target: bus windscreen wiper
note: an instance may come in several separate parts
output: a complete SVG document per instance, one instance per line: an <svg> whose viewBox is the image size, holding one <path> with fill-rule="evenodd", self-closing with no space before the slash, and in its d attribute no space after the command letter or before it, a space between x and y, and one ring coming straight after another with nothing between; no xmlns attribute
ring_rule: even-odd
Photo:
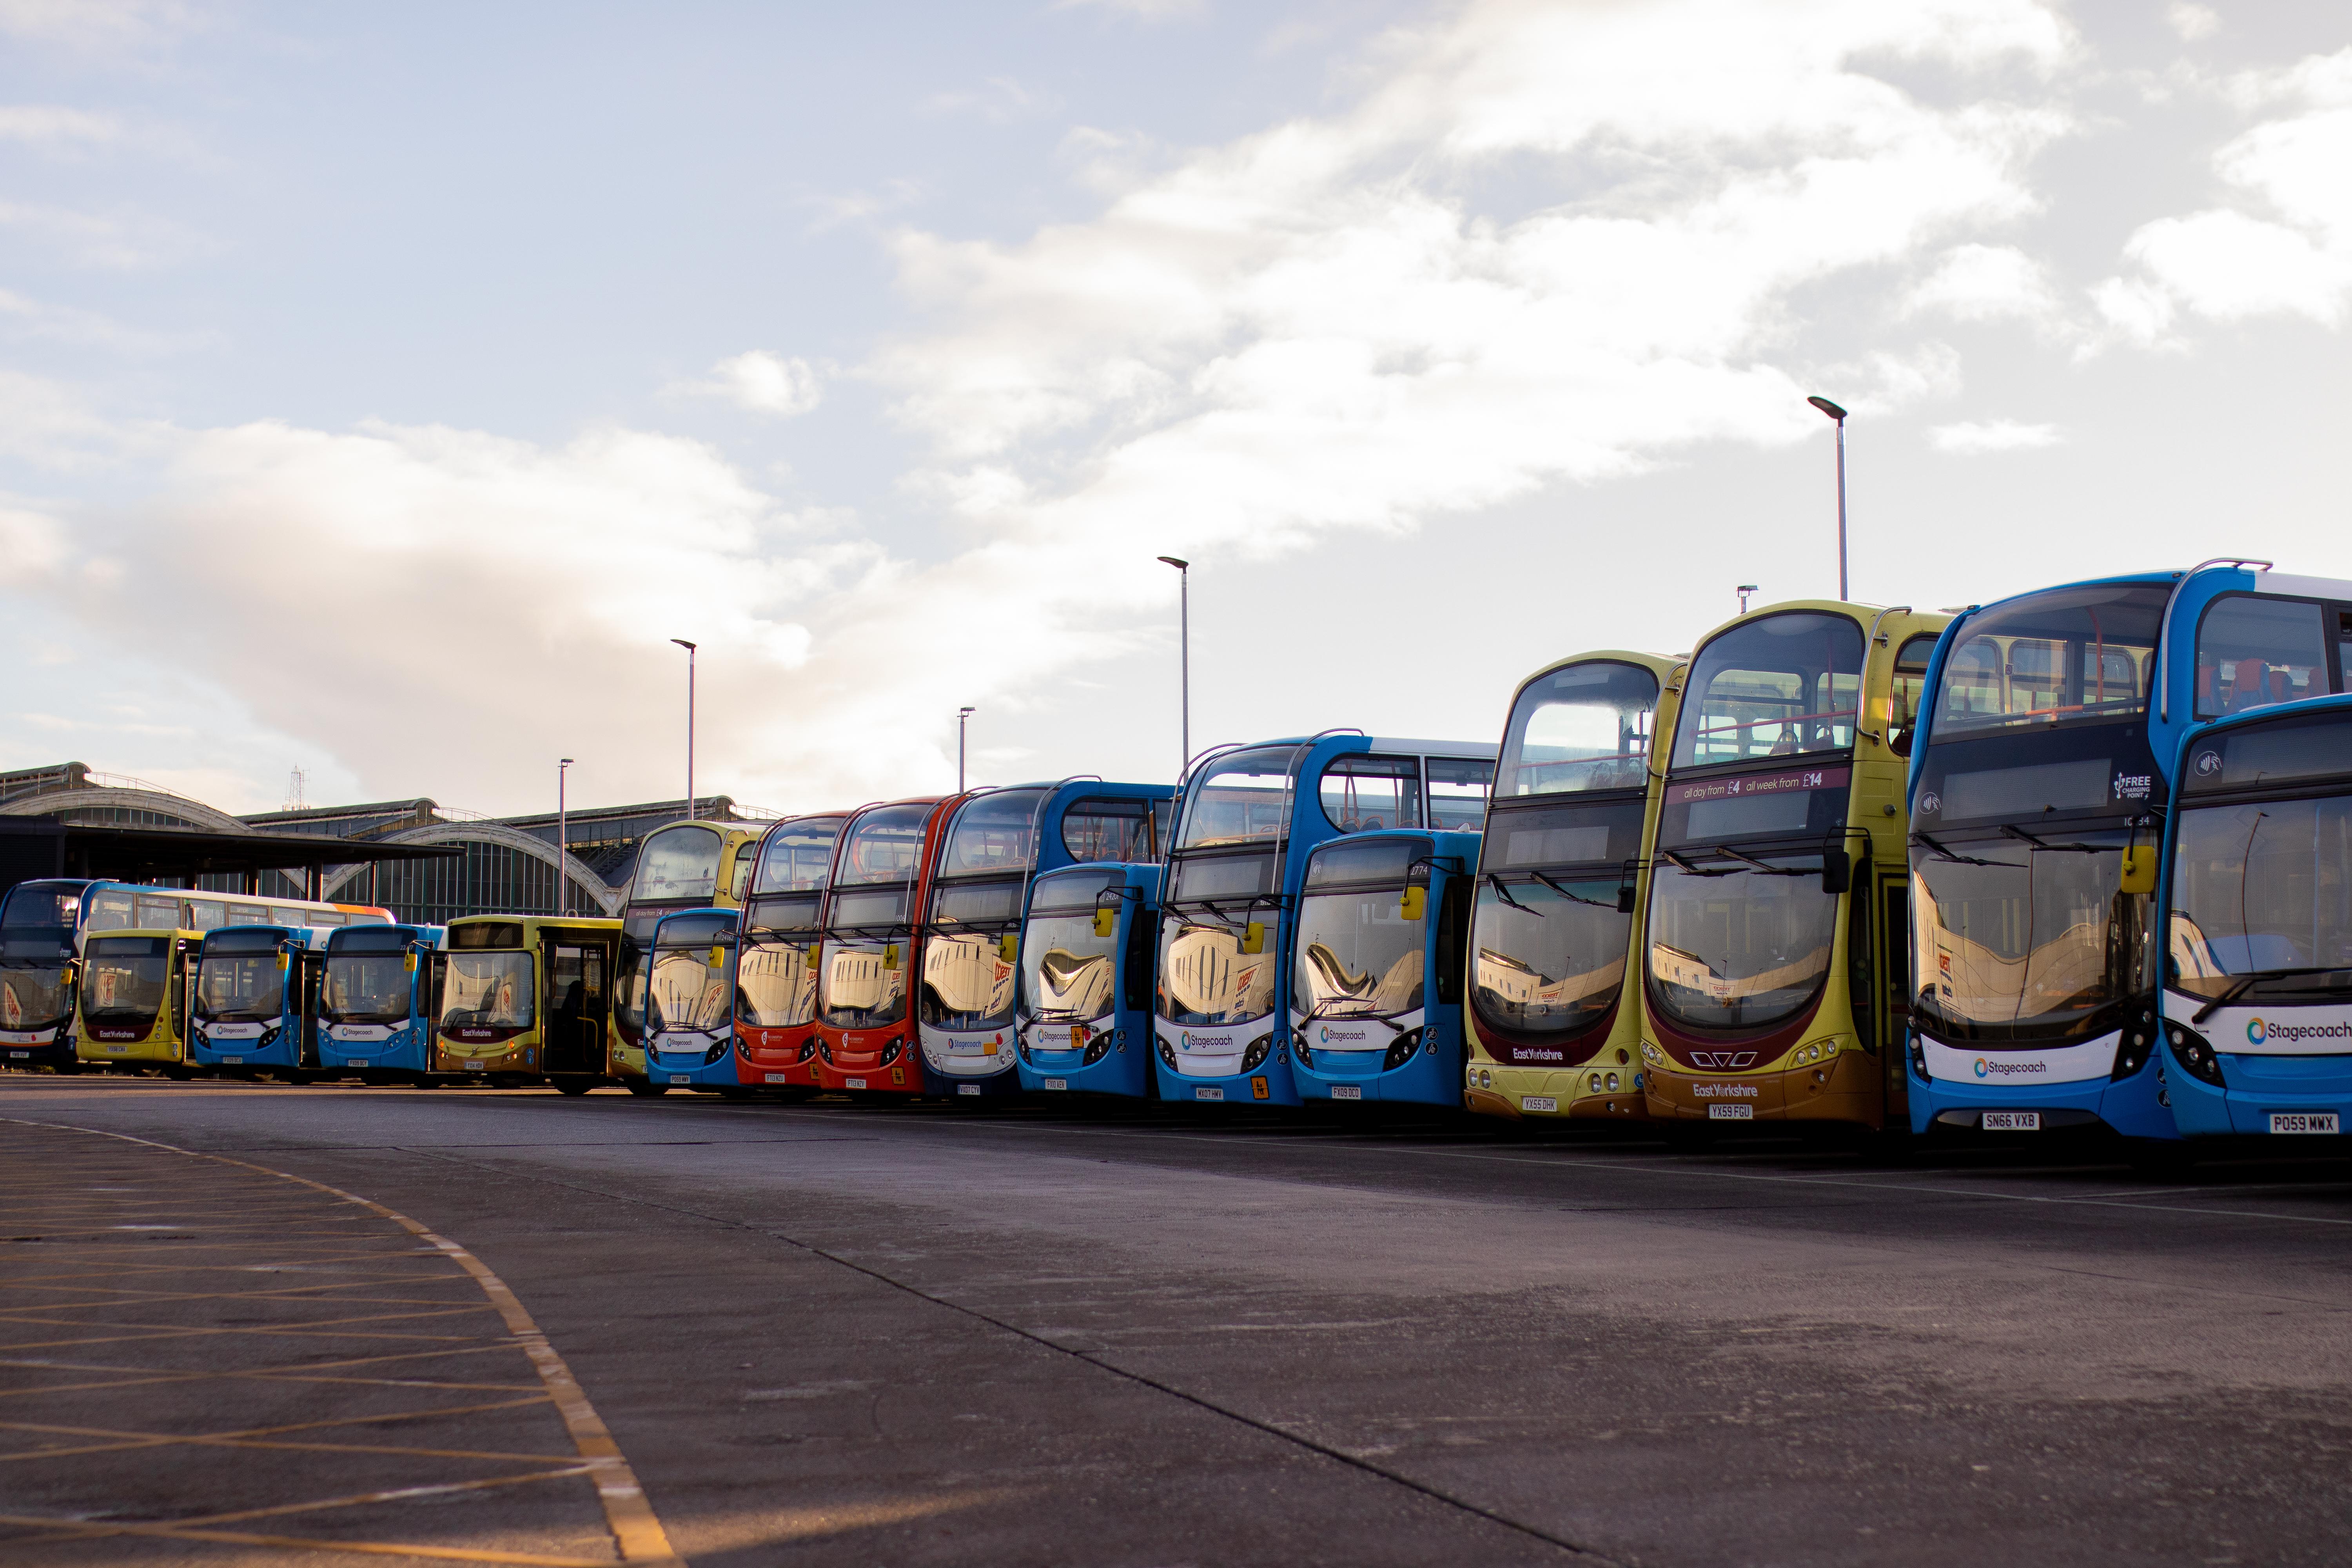
<svg viewBox="0 0 2352 1568"><path fill-rule="evenodd" d="M1500 874L1490 875L1490 882L1501 900L1514 908L1540 919L1548 918L1544 913L1519 901L1508 892L1507 884Z"/></svg>
<svg viewBox="0 0 2352 1568"><path fill-rule="evenodd" d="M2204 1005L2191 1018L2192 1024L2200 1025L2215 1011L2240 997L2254 985L2264 981L2293 976L2332 973L2352 970L2352 964L2326 965L2266 969L2238 977L2221 994Z"/></svg>
<svg viewBox="0 0 2352 1568"><path fill-rule="evenodd" d="M1737 866L1713 869L1704 869L1694 864L1681 854L1672 850L1662 849L1657 852L1663 858L1688 875L1709 878L1720 877L1737 874L1739 869Z"/></svg>
<svg viewBox="0 0 2352 1568"><path fill-rule="evenodd" d="M1330 1011L1332 1007L1345 1005L1354 998L1334 998L1323 1003L1318 1003L1306 1016L1306 1021L1323 1019L1378 1022L1391 1029L1392 1034L1402 1035L1405 1031L1392 1020L1409 1008L1383 1013L1348 1013Z"/></svg>
<svg viewBox="0 0 2352 1568"><path fill-rule="evenodd" d="M1530 871L1528 875L1542 882L1559 895L1572 901L1616 911L1617 906L1614 900L1603 900L1588 898L1574 892L1557 879L1540 871Z"/></svg>
<svg viewBox="0 0 2352 1568"><path fill-rule="evenodd" d="M1983 867L2002 867L2017 868L2013 863L1991 860L1956 854L1933 837L1924 833L1915 832L1912 836L1913 841L1927 847L1937 858L1948 862Z"/></svg>
<svg viewBox="0 0 2352 1568"><path fill-rule="evenodd" d="M2101 847L2077 843L2063 844L2046 841L2013 825L2004 824L2000 828L2004 835L2025 842L2037 851L2092 853L2104 852Z"/></svg>

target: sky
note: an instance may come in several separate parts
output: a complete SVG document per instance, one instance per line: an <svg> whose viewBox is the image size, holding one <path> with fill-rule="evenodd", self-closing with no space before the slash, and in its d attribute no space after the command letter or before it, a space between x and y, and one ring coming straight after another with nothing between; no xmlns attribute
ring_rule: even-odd
<svg viewBox="0 0 2352 1568"><path fill-rule="evenodd" d="M2352 14L2339 4L2059 4L2023 0L1030 0L1025 4L283 6L180 0L0 0L0 769L75 759L239 811L277 808L299 767L310 805L415 796L500 815L552 808L559 756L583 806L685 795L688 637L697 652L696 790L793 812L952 786L959 709L970 705L970 778L1172 778L1179 762L1178 577L1157 556L1189 558L1193 746L1352 725L1378 734L1491 740L1528 672L1586 648L1685 651L1758 584L1762 602L1836 593L1832 432L1808 394L1847 406L1853 596L1943 608L2096 574L2254 555L2304 574L2352 576L2344 499L2352 492Z"/></svg>

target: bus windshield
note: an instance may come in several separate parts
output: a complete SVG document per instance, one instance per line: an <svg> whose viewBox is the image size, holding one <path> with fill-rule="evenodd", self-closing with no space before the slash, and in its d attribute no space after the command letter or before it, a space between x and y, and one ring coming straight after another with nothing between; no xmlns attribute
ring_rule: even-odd
<svg viewBox="0 0 2352 1568"><path fill-rule="evenodd" d="M661 942L656 947L649 970L646 1012L648 1034L677 1030L709 1033L723 1027L731 1016L733 1003L722 931L678 931L675 921L665 925ZM681 935L690 939L687 944L671 940Z"/></svg>
<svg viewBox="0 0 2352 1568"><path fill-rule="evenodd" d="M1033 868L1037 853L1033 822L1045 792L1039 788L1000 790L971 798L960 810L948 835L937 875L949 878L992 872L1024 873Z"/></svg>
<svg viewBox="0 0 2352 1568"><path fill-rule="evenodd" d="M2161 584L2103 584L2032 594L1969 617L1945 661L1936 699L1931 741L2085 720L2121 720L2146 714L2158 636L2171 588Z"/></svg>
<svg viewBox="0 0 2352 1568"><path fill-rule="evenodd" d="M1635 799L1592 805L1497 808L1482 846L1483 870L1472 923L1471 1000L1480 1021L1501 1033L1543 1046L1586 1029L1609 1016L1622 988L1633 916L1620 910L1620 896L1640 851L1644 802Z"/></svg>
<svg viewBox="0 0 2352 1568"><path fill-rule="evenodd" d="M274 944L265 949L222 949L208 939L199 967L195 1016L201 1019L221 1022L273 1021L284 1010L287 973Z"/></svg>
<svg viewBox="0 0 2352 1568"><path fill-rule="evenodd" d="M170 971L172 938L161 936L119 936L90 939L85 957L82 1007L84 1020L94 1026L144 1032L152 1027L165 999Z"/></svg>
<svg viewBox="0 0 2352 1568"><path fill-rule="evenodd" d="M754 895L817 890L824 887L841 826L838 817L782 825L769 835L761 850L751 889Z"/></svg>
<svg viewBox="0 0 2352 1568"><path fill-rule="evenodd" d="M1045 1024L1086 1024L1109 1014L1115 1005L1116 935L1097 935L1097 902L1108 889L1118 886L1118 874L1081 870L1039 879L1019 952L1021 1005L1032 1019Z"/></svg>
<svg viewBox="0 0 2352 1568"><path fill-rule="evenodd" d="M1297 748L1278 745L1228 753L1211 762L1188 793L1178 850L1279 841L1287 827L1288 769Z"/></svg>
<svg viewBox="0 0 2352 1568"><path fill-rule="evenodd" d="M834 879L836 886L904 882L913 880L920 859L925 832L934 805L929 802L878 808L857 817L842 848Z"/></svg>
<svg viewBox="0 0 2352 1568"><path fill-rule="evenodd" d="M817 972L813 957L817 943L812 932L794 940L773 931L747 929L738 956L738 1004L743 1024L755 1027L787 1027L806 1025L814 1019Z"/></svg>
<svg viewBox="0 0 2352 1568"><path fill-rule="evenodd" d="M1794 1016L1813 1001L1828 973L1840 899L1822 889L1822 857L1818 853L1769 853L1767 868L1729 861L1687 861L1688 868L1663 854L1652 868L1647 933L1649 992L1653 1001L1671 1020L1699 1028L1753 1030Z"/></svg>
<svg viewBox="0 0 2352 1568"><path fill-rule="evenodd" d="M415 972L408 968L408 955L402 950L373 951L331 949L326 963L320 1016L330 1024L401 1024L410 1016Z"/></svg>
<svg viewBox="0 0 2352 1568"><path fill-rule="evenodd" d="M2168 978L2176 988L2206 1000L2270 1000L2336 994L2352 985L2352 793L2316 797L2199 806L2182 813L2172 869Z"/></svg>
<svg viewBox="0 0 2352 1568"><path fill-rule="evenodd" d="M453 951L447 955L443 1006L438 1026L444 1029L486 1027L520 1030L530 1027L533 1018L532 955L526 951Z"/></svg>
<svg viewBox="0 0 2352 1568"><path fill-rule="evenodd" d="M2120 891L2122 855L2136 831L2122 823L2101 826L1915 834L1911 850L1917 1020L1930 1033L1955 1042L2066 1043L2116 1028L2116 1009L2147 985L2145 933L2151 900ZM2145 847L2149 829L2136 834Z"/></svg>
<svg viewBox="0 0 2352 1568"><path fill-rule="evenodd" d="M1570 666L1532 680L1521 692L1508 719L1495 793L1500 797L1565 792L1643 788L1648 752L1660 687L1657 677L1646 668L1611 659Z"/></svg>
<svg viewBox="0 0 2352 1568"><path fill-rule="evenodd" d="M659 830L646 839L640 855L632 898L637 900L709 900L716 893L722 844L720 834L709 827L680 824Z"/></svg>
<svg viewBox="0 0 2352 1568"><path fill-rule="evenodd" d="M1268 910L1259 921L1232 924L1212 918L1194 921L1174 916L1163 919L1159 958L1159 1015L1173 1024L1203 1026L1246 1023L1268 1016L1274 1008L1276 961L1281 937L1278 919Z"/></svg>
<svg viewBox="0 0 2352 1568"><path fill-rule="evenodd" d="M1013 944L1011 937L974 933L932 934L924 944L922 1021L935 1026L960 1031L1000 1027L1012 1022L1017 971L1006 950Z"/></svg>
<svg viewBox="0 0 2352 1568"><path fill-rule="evenodd" d="M0 904L0 929L20 934L33 929L72 931L79 922L82 895L81 888L50 883L21 883L8 891L4 904Z"/></svg>
<svg viewBox="0 0 2352 1568"><path fill-rule="evenodd" d="M900 938L854 937L828 938L822 948L818 1002L823 1022L833 1028L856 1029L887 1026L903 1021L906 1014L905 942Z"/></svg>
<svg viewBox="0 0 2352 1568"><path fill-rule="evenodd" d="M1680 768L1847 750L1853 744L1864 650L1862 627L1846 616L1790 610L1737 625L1701 647L1685 679L1671 765Z"/></svg>
<svg viewBox="0 0 2352 1568"><path fill-rule="evenodd" d="M13 1031L39 1031L63 1024L72 1001L67 982L66 959L54 942L45 939L37 942L0 941L0 1028Z"/></svg>

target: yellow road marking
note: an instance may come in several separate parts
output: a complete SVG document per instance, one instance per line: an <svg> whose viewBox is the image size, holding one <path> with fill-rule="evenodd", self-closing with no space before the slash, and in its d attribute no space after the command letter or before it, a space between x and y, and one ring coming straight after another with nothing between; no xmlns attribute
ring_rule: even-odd
<svg viewBox="0 0 2352 1568"><path fill-rule="evenodd" d="M336 1197L385 1217L432 1247L474 1279L539 1373L590 1475L624 1562L673 1562L677 1555L631 1468L567 1365L509 1287L466 1248L395 1210L330 1185L254 1163L119 1133L63 1124L20 1121L26 1125L99 1136L255 1172ZM473 1557L477 1561L520 1561L524 1559Z"/></svg>
<svg viewBox="0 0 2352 1568"><path fill-rule="evenodd" d="M558 1556L478 1549L450 1548L395 1543L312 1539L163 1525L116 1525L104 1533L360 1554L402 1556L456 1562L528 1565L531 1568L613 1568L610 1559ZM28 1517L0 1515L0 1525L44 1526L62 1522ZM60 1533L46 1539L70 1540L89 1537Z"/></svg>

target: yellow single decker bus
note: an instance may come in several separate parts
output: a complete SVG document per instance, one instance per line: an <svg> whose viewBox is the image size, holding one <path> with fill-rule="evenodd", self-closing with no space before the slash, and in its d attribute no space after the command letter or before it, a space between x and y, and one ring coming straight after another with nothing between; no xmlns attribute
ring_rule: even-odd
<svg viewBox="0 0 2352 1568"><path fill-rule="evenodd" d="M174 1078L189 1076L186 1038L191 987L204 933L188 929L152 928L88 933L80 960L74 1026L77 1063L82 1068L164 1073Z"/></svg>
<svg viewBox="0 0 2352 1568"><path fill-rule="evenodd" d="M435 1027L432 1071L506 1084L546 1080L566 1094L580 1094L616 1078L617 1042L611 1029L612 1000L622 921L610 919L478 915L457 917L447 924L445 950L431 955L443 970L436 985L441 1005Z"/></svg>
<svg viewBox="0 0 2352 1568"><path fill-rule="evenodd" d="M1650 1114L1696 1138L1724 1124L1779 1120L1876 1131L1907 1115L1903 1046L1909 984L1906 761L1931 650L1949 616L1834 601L1798 600L1758 608L1716 629L1695 649L1685 671L1653 834L1643 942L1641 1053Z"/></svg>
<svg viewBox="0 0 2352 1568"><path fill-rule="evenodd" d="M1509 711L1486 818L1468 952L1465 1103L1471 1110L1505 1116L1647 1120L1642 1084L1640 1008L1625 980L1638 970L1643 850L1660 798L1658 758L1675 722L1675 659L1637 652L1606 650L1573 656L1539 670L1518 688Z"/></svg>

